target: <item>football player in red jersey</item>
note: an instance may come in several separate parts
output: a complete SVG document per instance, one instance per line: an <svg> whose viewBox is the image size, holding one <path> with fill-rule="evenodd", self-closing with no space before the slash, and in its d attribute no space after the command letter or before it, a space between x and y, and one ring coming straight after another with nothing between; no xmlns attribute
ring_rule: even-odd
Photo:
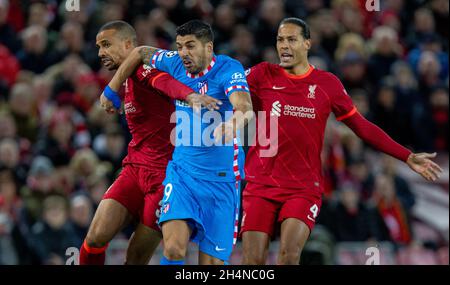
<svg viewBox="0 0 450 285"><path fill-rule="evenodd" d="M171 115L174 110L172 99L184 100L191 105L202 105L211 109L217 109L219 101L206 95L197 94L190 88L182 84L169 75L145 65L140 65L126 82L124 96L117 101L115 105L102 94L100 100L102 107L109 113L118 112L122 100L124 104L124 110L132 138L128 148L128 153L123 162L123 167L121 173L104 195L103 199L99 205L80 251L80 264L84 265L93 264L104 264L107 245L120 230L132 220L140 220L129 242L125 264L147 264L162 237L160 229L157 223L157 211L159 207L159 203L163 196L163 189L162 182L165 177L165 170L169 160L172 156L173 146L170 139L170 134L175 125L169 122ZM96 38L96 44L99 49L99 56L104 66L110 70L116 70L134 48L136 44L136 34L134 28L124 21L114 21L106 24L101 28Z"/></svg>
<svg viewBox="0 0 450 285"><path fill-rule="evenodd" d="M271 157L263 157L260 152L268 149L256 140L256 145L249 148L245 168L247 184L243 192L243 217L242 222L243 264L265 264L268 252L269 244L276 222L281 223L280 249L277 264L299 264L300 255L314 225L321 206L321 199L323 188L320 157L327 120L331 112L341 121L349 127L363 140L375 148L407 163L409 167L429 181L437 179L443 170L431 160L437 154L421 153L413 153L391 139L386 133L363 117L356 109L341 82L334 74L317 69L309 64L307 57L311 45L309 26L299 18L287 18L282 21L279 27L277 38L277 49L281 64L277 65L264 62L253 67L247 71L247 78L250 88L255 112L265 110L265 118L268 122L272 116L278 119L278 137L271 140L277 140L278 146L277 153ZM269 123L264 127L258 126L257 136L262 132L269 133Z"/></svg>

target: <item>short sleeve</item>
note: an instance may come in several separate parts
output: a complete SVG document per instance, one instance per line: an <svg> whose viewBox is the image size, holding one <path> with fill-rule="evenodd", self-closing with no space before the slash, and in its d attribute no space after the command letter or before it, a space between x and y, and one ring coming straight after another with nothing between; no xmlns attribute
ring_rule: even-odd
<svg viewBox="0 0 450 285"><path fill-rule="evenodd" d="M246 70L245 73L248 84L250 91L253 108L256 111L260 111L262 107L259 96L259 82L263 73L262 70L262 64L258 64L258 65L252 67Z"/></svg>
<svg viewBox="0 0 450 285"><path fill-rule="evenodd" d="M341 121L355 114L357 110L352 101L345 88L339 79L335 75L331 75L330 79L330 83L327 92L331 100L332 110L336 117L336 120Z"/></svg>
<svg viewBox="0 0 450 285"><path fill-rule="evenodd" d="M155 52L151 58L150 63L150 65L154 68L158 69L158 70L166 72L173 76L174 76L175 71L177 66L180 62L180 59L177 51L175 51L161 50L163 49L155 51Z"/></svg>
<svg viewBox="0 0 450 285"><path fill-rule="evenodd" d="M231 94L237 91L242 91L249 92L249 89L243 66L238 61L234 60L230 60L227 64L224 71L222 76L222 80L224 91L227 97L231 96Z"/></svg>

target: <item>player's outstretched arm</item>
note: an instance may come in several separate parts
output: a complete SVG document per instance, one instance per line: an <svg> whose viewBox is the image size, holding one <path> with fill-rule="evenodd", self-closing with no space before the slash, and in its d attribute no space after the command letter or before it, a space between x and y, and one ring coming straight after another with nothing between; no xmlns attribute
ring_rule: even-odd
<svg viewBox="0 0 450 285"><path fill-rule="evenodd" d="M349 127L363 140L375 148L381 151L407 163L411 169L429 181L434 181L438 179L443 170L429 158L434 158L437 154L421 153L413 153L396 142L377 126L366 119L360 114L357 111L355 114L343 120L344 123Z"/></svg>
<svg viewBox="0 0 450 285"><path fill-rule="evenodd" d="M234 112L232 117L226 122L219 124L214 131L214 137L217 144L222 140L226 143L233 139L236 131L244 127L253 118L254 114L252 106L252 103L249 92L240 91L236 91L230 95L230 101L233 106Z"/></svg>

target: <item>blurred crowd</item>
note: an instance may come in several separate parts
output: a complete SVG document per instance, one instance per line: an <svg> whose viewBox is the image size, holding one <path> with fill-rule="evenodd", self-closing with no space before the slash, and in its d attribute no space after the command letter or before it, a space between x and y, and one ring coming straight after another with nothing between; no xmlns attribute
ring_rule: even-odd
<svg viewBox="0 0 450 285"><path fill-rule="evenodd" d="M105 114L97 103L97 98L113 74L100 66L95 45L95 36L100 26L108 21L120 19L131 23L137 31L138 44L174 49L174 34L177 26L191 19L203 19L212 25L215 35L215 52L237 58L246 68L263 61L278 62L275 43L278 24L284 17L293 16L303 18L310 24L312 35L311 63L317 67L337 74L362 114L383 129L396 140L410 149L448 155L448 84L449 80L448 35L449 2L445 0L381 0L381 11L368 12L363 0L80 0L80 12L68 12L64 0L0 0L0 264L64 264L66 248L80 247L99 201L120 170L130 136L123 116ZM343 125L330 120L323 151L324 172L327 183L324 204L318 220L336 241L389 241L400 247L416 241L410 226L412 209L416 201L409 182L397 172L397 163L393 159L374 152Z"/></svg>

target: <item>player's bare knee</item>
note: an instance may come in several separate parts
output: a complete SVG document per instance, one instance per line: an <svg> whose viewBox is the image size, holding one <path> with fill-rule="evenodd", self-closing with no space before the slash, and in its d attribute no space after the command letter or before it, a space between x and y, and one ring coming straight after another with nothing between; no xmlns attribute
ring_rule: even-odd
<svg viewBox="0 0 450 285"><path fill-rule="evenodd" d="M164 255L167 259L172 260L180 260L185 258L186 252L186 246L182 245L181 243L175 242L171 242L164 245Z"/></svg>
<svg viewBox="0 0 450 285"><path fill-rule="evenodd" d="M280 250L279 259L278 263L281 265L298 265L300 260L301 250L297 249L291 249L285 248Z"/></svg>
<svg viewBox="0 0 450 285"><path fill-rule="evenodd" d="M98 248L106 246L110 240L98 227L93 227L95 228L90 228L87 235L85 240L86 240L87 245L91 247Z"/></svg>
<svg viewBox="0 0 450 285"><path fill-rule="evenodd" d="M257 254L253 253L255 254L244 254L243 260L243 264L246 265L265 265L266 262L264 254Z"/></svg>

